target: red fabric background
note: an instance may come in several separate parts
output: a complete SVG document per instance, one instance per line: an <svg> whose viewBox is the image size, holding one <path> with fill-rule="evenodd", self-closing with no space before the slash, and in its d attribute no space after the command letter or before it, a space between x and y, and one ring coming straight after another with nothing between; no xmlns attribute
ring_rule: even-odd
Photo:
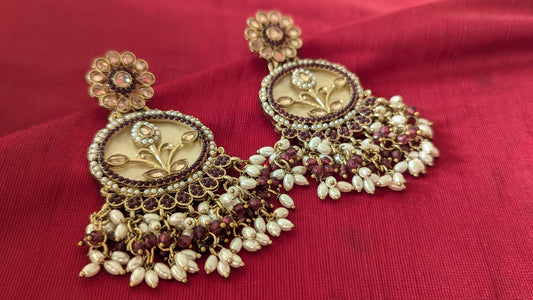
<svg viewBox="0 0 533 300"><path fill-rule="evenodd" d="M533 298L533 136L532 132L533 58L533 1L405 1L400 5L391 0L369 1L288 1L281 3L243 3L239 1L89 1L26 2L5 0L0 5L0 102L0 196L3 216L0 222L0 295L4 298L88 298L167 297L232 299L247 298ZM258 105L257 96L261 78L267 74L266 64L248 51L243 35L246 18L261 8L276 8L292 16L302 29L304 44L299 57L322 58L343 64L360 76L363 86L382 96L403 95L407 103L416 105L423 116L435 122L435 143L443 155L425 177L408 181L408 189L401 193L380 189L374 196L346 194L338 202L317 200L315 184L292 191L298 208L290 216L296 227L256 254L242 253L247 267L233 271L228 281L217 275L192 274L187 285L164 281L156 291L144 285L130 289L127 277L115 277L102 272L93 278L81 279L77 274L87 262L86 249L76 247L91 213L102 205L97 183L90 177L85 153L96 131L106 125L107 115L88 95L84 76L92 59L110 49L130 50L148 61L157 79L152 107L177 110L197 116L214 131L217 142L235 156L247 157L260 147L273 144L278 138Z"/></svg>

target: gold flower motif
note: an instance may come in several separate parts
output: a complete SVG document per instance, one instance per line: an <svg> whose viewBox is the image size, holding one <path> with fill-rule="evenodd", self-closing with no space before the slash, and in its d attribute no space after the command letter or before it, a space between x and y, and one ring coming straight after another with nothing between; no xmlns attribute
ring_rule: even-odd
<svg viewBox="0 0 533 300"><path fill-rule="evenodd" d="M249 42L249 47L251 51L259 54L263 58L276 64L292 58L296 57L297 51L302 45L302 41L299 39L301 32L299 28L294 26L292 19L286 16L282 16L279 12L274 11L267 13L261 11L257 13L255 18L251 18L247 20L247 27L245 31L245 37Z"/></svg>
<svg viewBox="0 0 533 300"><path fill-rule="evenodd" d="M137 59L133 53L129 52L124 52L121 54L116 51L109 51L105 57L96 58L93 63L92 68L87 74L87 79L90 84L89 94L93 97L99 99L100 105L110 110L123 114L127 113L133 110L142 110L145 106L147 101L153 97L154 92L151 86L155 81L155 77L152 73L148 72L148 64L143 59Z"/></svg>

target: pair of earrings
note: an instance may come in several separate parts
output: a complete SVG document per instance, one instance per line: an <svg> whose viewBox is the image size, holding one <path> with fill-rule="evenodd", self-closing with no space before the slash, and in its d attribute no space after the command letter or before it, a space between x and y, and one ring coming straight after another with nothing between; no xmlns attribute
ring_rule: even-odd
<svg viewBox="0 0 533 300"><path fill-rule="evenodd" d="M196 118L176 111L163 111L147 108L146 102L153 97L154 75L148 71L148 64L130 52L119 53L114 50L95 60L87 78L91 85L89 93L111 112L108 125L97 133L88 153L91 174L101 183L101 194L106 200L101 209L90 216L90 223L80 244L89 246L88 256L91 262L82 269L79 276L92 277L103 267L109 274L120 275L130 272L130 285L135 286L144 281L155 289L160 279L173 279L185 283L189 275L199 271L198 258L207 256L203 266L206 273L216 272L227 278L232 269L245 266L238 253L243 249L252 253L272 243L271 237L278 237L284 231L290 231L294 225L287 217L295 205L288 193L295 185L309 185L308 177L318 181L317 197L339 199L341 195L352 191L374 193L376 187L387 187L395 191L405 190L405 171L415 176L425 173L426 166L431 166L439 153L430 140L433 136L430 122L421 118L414 107L405 105L399 95L388 99L373 96L370 90L364 90L356 76L341 65L322 60L297 59L297 51L302 45L299 28L295 27L291 19L276 12L260 12L248 20L245 34L250 50L268 61L270 74L263 79L259 93L261 107L282 137L273 147L264 147L246 160L231 156L215 143L213 133Z"/></svg>

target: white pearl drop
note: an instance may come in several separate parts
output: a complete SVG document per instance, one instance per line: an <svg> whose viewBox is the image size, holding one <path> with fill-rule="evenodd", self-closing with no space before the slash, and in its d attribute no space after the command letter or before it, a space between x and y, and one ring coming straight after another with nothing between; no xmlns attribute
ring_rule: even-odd
<svg viewBox="0 0 533 300"><path fill-rule="evenodd" d="M90 263L85 266L84 267L80 273L80 277L91 277L97 274L100 270L100 264L94 263Z"/></svg>
<svg viewBox="0 0 533 300"><path fill-rule="evenodd" d="M294 185L294 176L291 174L286 174L284 177L283 182L283 186L286 191L291 191Z"/></svg>
<svg viewBox="0 0 533 300"><path fill-rule="evenodd" d="M365 178L363 182L363 186L365 191L369 194L374 194L375 190L375 186L373 181L369 178Z"/></svg>
<svg viewBox="0 0 533 300"><path fill-rule="evenodd" d="M273 217L274 216L278 218L285 218L289 215L289 211L285 208L284 207L280 207L276 209L275 209L273 213Z"/></svg>
<svg viewBox="0 0 533 300"><path fill-rule="evenodd" d="M259 216L255 219L254 224L255 230L258 232L265 232L266 228L266 224L264 220L261 216Z"/></svg>
<svg viewBox="0 0 533 300"><path fill-rule="evenodd" d="M122 265L126 265L129 261L130 260L130 256L125 252L121 251L113 251L111 255L111 259L118 262Z"/></svg>
<svg viewBox="0 0 533 300"><path fill-rule="evenodd" d="M143 280L145 276L145 269L142 267L136 267L132 272L130 276L130 286L132 287L137 285L141 283Z"/></svg>
<svg viewBox="0 0 533 300"><path fill-rule="evenodd" d="M157 287L159 282L159 278L157 274L154 270L147 270L145 273L145 281L150 287L155 288Z"/></svg>
<svg viewBox="0 0 533 300"><path fill-rule="evenodd" d="M280 202L284 207L294 209L295 207L293 199L288 195L286 194L282 194L281 196L280 194L279 200Z"/></svg>
<svg viewBox="0 0 533 300"><path fill-rule="evenodd" d="M281 233L281 229L278 223L274 221L269 221L267 224L267 230L271 236L279 237Z"/></svg>
<svg viewBox="0 0 533 300"><path fill-rule="evenodd" d="M364 187L363 180L359 175L354 175L352 179L352 184L357 192L361 192L362 191Z"/></svg>
<svg viewBox="0 0 533 300"><path fill-rule="evenodd" d="M242 243L243 243L241 238L240 237L236 237L234 238L233 238L230 244L230 250L235 253L239 253L242 248Z"/></svg>
<svg viewBox="0 0 533 300"><path fill-rule="evenodd" d="M211 273L217 268L218 260L217 256L211 254L207 259L205 262L204 267L206 274L210 274Z"/></svg>
<svg viewBox="0 0 533 300"><path fill-rule="evenodd" d="M317 191L318 197L322 200L323 200L327 197L328 193L328 188L325 182L321 182L318 186Z"/></svg>
<svg viewBox="0 0 533 300"><path fill-rule="evenodd" d="M123 268L119 262L112 260L106 260L104 263L104 267L108 273L112 274L113 275L122 275L126 273L126 272Z"/></svg>
<svg viewBox="0 0 533 300"><path fill-rule="evenodd" d="M287 219L281 218L282 219L278 219L277 222L279 226L282 231L290 231L294 226L294 225L291 221Z"/></svg>

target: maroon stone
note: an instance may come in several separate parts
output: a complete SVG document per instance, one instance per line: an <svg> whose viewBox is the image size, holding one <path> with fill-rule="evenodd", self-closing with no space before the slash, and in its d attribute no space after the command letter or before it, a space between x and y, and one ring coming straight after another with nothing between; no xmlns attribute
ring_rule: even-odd
<svg viewBox="0 0 533 300"><path fill-rule="evenodd" d="M214 164L218 166L226 166L230 164L231 158L227 155L222 155L218 157L217 158Z"/></svg>
<svg viewBox="0 0 533 300"><path fill-rule="evenodd" d="M374 98L369 98L365 100L365 105L369 106L373 106L376 102L376 99Z"/></svg>
<svg viewBox="0 0 533 300"><path fill-rule="evenodd" d="M361 163L356 160L355 158L352 158L347 160L346 165L347 169L351 172L361 166Z"/></svg>
<svg viewBox="0 0 533 300"><path fill-rule="evenodd" d="M270 179L271 183L271 187L275 187L279 186L280 182L277 178L272 178Z"/></svg>
<svg viewBox="0 0 533 300"><path fill-rule="evenodd" d="M132 244L132 248L133 252L139 255L143 254L146 247L145 243L142 241L136 241Z"/></svg>
<svg viewBox="0 0 533 300"><path fill-rule="evenodd" d="M142 204L142 198L139 196L134 196L126 201L126 207L132 210L138 209Z"/></svg>
<svg viewBox="0 0 533 300"><path fill-rule="evenodd" d="M316 159L312 158L308 158L310 159L307 159L306 164L309 169L317 165L317 163L318 163Z"/></svg>
<svg viewBox="0 0 533 300"><path fill-rule="evenodd" d="M349 137L351 135L351 131L346 127L340 127L339 130L339 134L343 137Z"/></svg>
<svg viewBox="0 0 533 300"><path fill-rule="evenodd" d="M172 196L165 194L160 200L160 204L163 208L168 209L172 208L175 204L176 202Z"/></svg>
<svg viewBox="0 0 533 300"><path fill-rule="evenodd" d="M346 166L341 166L339 169L339 175L343 177L344 178L346 178L347 177L349 173L348 168L344 167Z"/></svg>
<svg viewBox="0 0 533 300"><path fill-rule="evenodd" d="M288 128L286 129L285 129L283 133L284 133L285 137L290 138L292 138L296 137L297 133L298 132L294 129Z"/></svg>
<svg viewBox="0 0 533 300"><path fill-rule="evenodd" d="M267 192L263 191L258 191L256 194L256 196L260 198L261 199L269 199L269 194L268 196Z"/></svg>
<svg viewBox="0 0 533 300"><path fill-rule="evenodd" d="M147 248L151 248L156 246L157 244L157 237L152 233L148 233L144 235L143 236L142 238Z"/></svg>
<svg viewBox="0 0 533 300"><path fill-rule="evenodd" d="M245 204L240 203L236 204L233 208L233 209L238 215L242 215L246 213L244 205Z"/></svg>
<svg viewBox="0 0 533 300"><path fill-rule="evenodd" d="M126 197L124 195L116 194L112 194L108 199L108 203L112 205L117 206L122 204Z"/></svg>
<svg viewBox="0 0 533 300"><path fill-rule="evenodd" d="M214 233L212 234L219 235L222 231L223 229L220 225L221 222L219 220L215 220L211 222L209 228L210 232Z"/></svg>
<svg viewBox="0 0 533 300"><path fill-rule="evenodd" d="M319 178L324 174L324 170L323 166L317 165L313 167L311 171L313 175L314 174L317 178Z"/></svg>
<svg viewBox="0 0 533 300"><path fill-rule="evenodd" d="M219 178L225 175L225 173L224 169L215 167L210 169L207 172L209 175L215 178Z"/></svg>
<svg viewBox="0 0 533 300"><path fill-rule="evenodd" d="M268 179L265 177L259 177L257 180L258 184L261 188L265 188L268 184Z"/></svg>
<svg viewBox="0 0 533 300"><path fill-rule="evenodd" d="M412 106L408 106L406 109L406 114L410 116L414 115L417 111L416 107Z"/></svg>
<svg viewBox="0 0 533 300"><path fill-rule="evenodd" d="M215 188L217 185L217 181L215 179L211 178L204 178L200 181L203 186L209 189Z"/></svg>
<svg viewBox="0 0 533 300"><path fill-rule="evenodd" d="M249 202L249 204L250 208L254 210L258 210L262 205L262 204L260 199L256 197L252 197Z"/></svg>
<svg viewBox="0 0 533 300"><path fill-rule="evenodd" d="M326 131L326 136L333 140L338 140L339 136L336 130L332 128L331 128Z"/></svg>
<svg viewBox="0 0 533 300"><path fill-rule="evenodd" d="M208 233L206 229L201 226L196 226L193 230L194 237L199 240L202 240L207 234Z"/></svg>
<svg viewBox="0 0 533 300"><path fill-rule="evenodd" d="M172 237L170 233L166 232L162 232L157 238L159 247L167 248L168 247L172 244Z"/></svg>
<svg viewBox="0 0 533 300"><path fill-rule="evenodd" d="M398 159L398 160L403 158L403 155L401 151L397 150L393 150L391 153L392 158L394 159Z"/></svg>
<svg viewBox="0 0 533 300"><path fill-rule="evenodd" d="M91 238L90 239L91 244L95 245L96 244L103 242L104 238L104 233L100 231L93 231L89 234Z"/></svg>
<svg viewBox="0 0 533 300"><path fill-rule="evenodd" d="M322 164L325 165L329 165L332 161L329 157L322 157L321 160Z"/></svg>
<svg viewBox="0 0 533 300"><path fill-rule="evenodd" d="M412 126L410 127L409 127L408 131L410 134L412 138L417 137L417 131L420 129L416 126Z"/></svg>
<svg viewBox="0 0 533 300"><path fill-rule="evenodd" d="M178 247L183 248L189 248L189 245L190 247L192 241L191 237L190 237L186 235L182 235L177 239L177 243Z"/></svg>
<svg viewBox="0 0 533 300"><path fill-rule="evenodd" d="M180 203L186 204L190 202L191 200L191 196L187 193L183 191L180 191L176 196L176 200Z"/></svg>
<svg viewBox="0 0 533 300"><path fill-rule="evenodd" d="M298 135L298 136L301 140L306 141L310 139L311 139L311 133L307 130L305 131L301 131Z"/></svg>
<svg viewBox="0 0 533 300"><path fill-rule="evenodd" d="M203 187L197 184L194 184L189 187L189 188L191 195L195 196L196 197L200 197L204 195L205 193L205 191Z"/></svg>
<svg viewBox="0 0 533 300"><path fill-rule="evenodd" d="M148 198L150 199L146 199L143 203L144 210L151 211L158 208L159 204L156 198Z"/></svg>
<svg viewBox="0 0 533 300"><path fill-rule="evenodd" d="M397 139L398 142L405 145L406 143L407 145L409 141L409 137L405 134L400 134Z"/></svg>
<svg viewBox="0 0 533 300"><path fill-rule="evenodd" d="M324 174L327 176L333 175L335 172L335 167L330 165L325 165L323 169L324 169Z"/></svg>
<svg viewBox="0 0 533 300"><path fill-rule="evenodd" d="M114 247L115 251L125 251L127 250L127 246L125 240L121 240L123 241L120 241L116 243L115 243Z"/></svg>

